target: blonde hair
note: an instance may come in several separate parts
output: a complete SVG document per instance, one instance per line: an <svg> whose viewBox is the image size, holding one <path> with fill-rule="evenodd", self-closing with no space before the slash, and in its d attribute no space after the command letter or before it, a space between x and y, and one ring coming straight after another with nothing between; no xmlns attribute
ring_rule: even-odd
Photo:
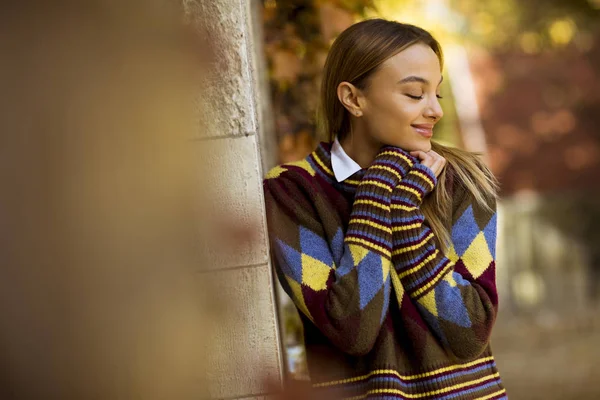
<svg viewBox="0 0 600 400"><path fill-rule="evenodd" d="M460 185L468 193L473 197L476 202L484 208L490 210L497 197L498 183L489 169L481 159L479 154L473 153L457 148L442 145L432 141L432 149L447 160L447 165L438 178L438 183L431 194L424 199L421 209L429 225L438 239L443 250L447 250L448 246L451 241L450 233L447 227L451 225L452 201L447 183L447 175L450 170L454 174L452 181L454 186Z"/></svg>
<svg viewBox="0 0 600 400"><path fill-rule="evenodd" d="M350 115L338 99L336 88L342 82L349 82L361 90L367 87L369 78L383 62L413 44L422 43L430 47L438 57L441 66L443 66L443 55L440 45L430 33L413 25L380 19L369 19L353 25L340 34L331 47L325 64L321 89L320 106L317 115L317 125L321 135L328 135L331 141L337 136L340 140L350 132ZM437 237L442 248L446 249L450 242L450 235L449 231L452 201L446 181L449 170L453 171L454 185L462 185L466 191L471 193L477 203L488 209L497 195L497 183L490 171L476 154L459 149L446 146L433 142L432 148L447 160L447 166L438 178L438 184L432 193L425 198L421 208L429 225Z"/></svg>

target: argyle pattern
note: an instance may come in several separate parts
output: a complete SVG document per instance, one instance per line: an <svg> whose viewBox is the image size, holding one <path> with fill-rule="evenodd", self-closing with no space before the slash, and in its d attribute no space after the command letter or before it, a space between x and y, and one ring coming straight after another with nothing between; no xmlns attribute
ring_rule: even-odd
<svg viewBox="0 0 600 400"><path fill-rule="evenodd" d="M444 255L419 208L424 198L435 186L436 179L432 172L403 150L392 147L383 148L371 166L340 182L335 181L330 160L331 143L322 143L305 160L276 167L268 173L263 183L273 264L283 288L295 303L303 320L309 370L316 393L328 398L405 398L500 399L506 396L489 345L489 337L497 309L494 262L496 226L495 204L483 208L459 185L454 185L452 224L449 228L452 242Z"/></svg>
<svg viewBox="0 0 600 400"><path fill-rule="evenodd" d="M288 208L303 200L307 204L318 204L322 199L310 195L317 192L317 187L311 191L301 190L306 174L314 176L314 169L310 163L297 163L295 171L291 166L279 167L269 173L265 182L265 192L267 207L267 217L271 231L282 232L286 235L275 235L271 243L274 255L290 295L303 314L323 330L332 342L349 354L362 355L371 350L388 310L391 286L390 280L392 241L391 212L391 194L408 170L400 167L408 162L406 155L399 149L389 148L379 154L358 185L355 195L354 207L344 236L339 225L328 241L326 231L317 217L304 210Z"/></svg>
<svg viewBox="0 0 600 400"><path fill-rule="evenodd" d="M422 316L438 339L456 358L467 359L480 355L487 345L497 310L497 298L495 288L494 260L496 236L496 212L483 207L470 199L463 204L460 215L452 227L450 249L447 256L439 249L433 232L425 223L425 218L419 208L425 195L435 188L436 179L431 170L421 164L416 164L396 189L392 202L402 205L392 210L392 221L394 233L393 261L404 290L416 304Z"/></svg>

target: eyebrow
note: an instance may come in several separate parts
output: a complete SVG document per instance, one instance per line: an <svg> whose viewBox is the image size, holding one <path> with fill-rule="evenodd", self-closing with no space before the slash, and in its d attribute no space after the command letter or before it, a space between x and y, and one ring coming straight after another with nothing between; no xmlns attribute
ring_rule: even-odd
<svg viewBox="0 0 600 400"><path fill-rule="evenodd" d="M399 84L401 84L411 82L418 82L423 83L429 85L430 82L426 79L418 76L409 76L397 82ZM438 85L442 83L443 79L443 76L442 76Z"/></svg>

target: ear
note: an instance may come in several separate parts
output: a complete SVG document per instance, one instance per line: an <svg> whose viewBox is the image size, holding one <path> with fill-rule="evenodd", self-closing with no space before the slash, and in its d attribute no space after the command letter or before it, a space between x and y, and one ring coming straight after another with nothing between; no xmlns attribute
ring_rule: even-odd
<svg viewBox="0 0 600 400"><path fill-rule="evenodd" d="M357 116L362 116L363 112L359 99L362 95L361 91L352 84L348 82L341 82L337 88L337 95L339 100L342 104L352 115Z"/></svg>

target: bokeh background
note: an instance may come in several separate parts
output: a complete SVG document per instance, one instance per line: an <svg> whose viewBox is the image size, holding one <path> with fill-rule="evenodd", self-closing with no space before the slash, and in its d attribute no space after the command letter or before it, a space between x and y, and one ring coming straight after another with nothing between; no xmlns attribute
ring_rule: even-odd
<svg viewBox="0 0 600 400"><path fill-rule="evenodd" d="M284 377L295 380L282 398L309 399L300 322L286 295L273 291L261 186L262 173L277 163L301 159L317 145L313 118L323 62L334 36L357 20L377 16L418 24L434 32L445 48L444 118L435 139L483 153L502 183L498 275L501 309L492 344L511 399L600 399L600 308L599 133L600 1L585 0L560 1L472 0L182 0L85 0L0 2L0 127L0 399L276 399Z"/></svg>
<svg viewBox="0 0 600 400"><path fill-rule="evenodd" d="M482 153L501 183L501 191L497 272L500 297L500 313L491 344L511 399L600 399L600 261L600 13L600 0L303 0L263 0L264 49L267 60L276 146L276 162L294 161L307 156L322 138L316 137L314 117L318 99L320 75L327 52L336 35L355 22L365 18L380 17L418 25L431 31L444 47L445 61L442 105L446 113L433 139ZM307 379L301 325L294 307L283 292L278 293L288 374L295 380Z"/></svg>

